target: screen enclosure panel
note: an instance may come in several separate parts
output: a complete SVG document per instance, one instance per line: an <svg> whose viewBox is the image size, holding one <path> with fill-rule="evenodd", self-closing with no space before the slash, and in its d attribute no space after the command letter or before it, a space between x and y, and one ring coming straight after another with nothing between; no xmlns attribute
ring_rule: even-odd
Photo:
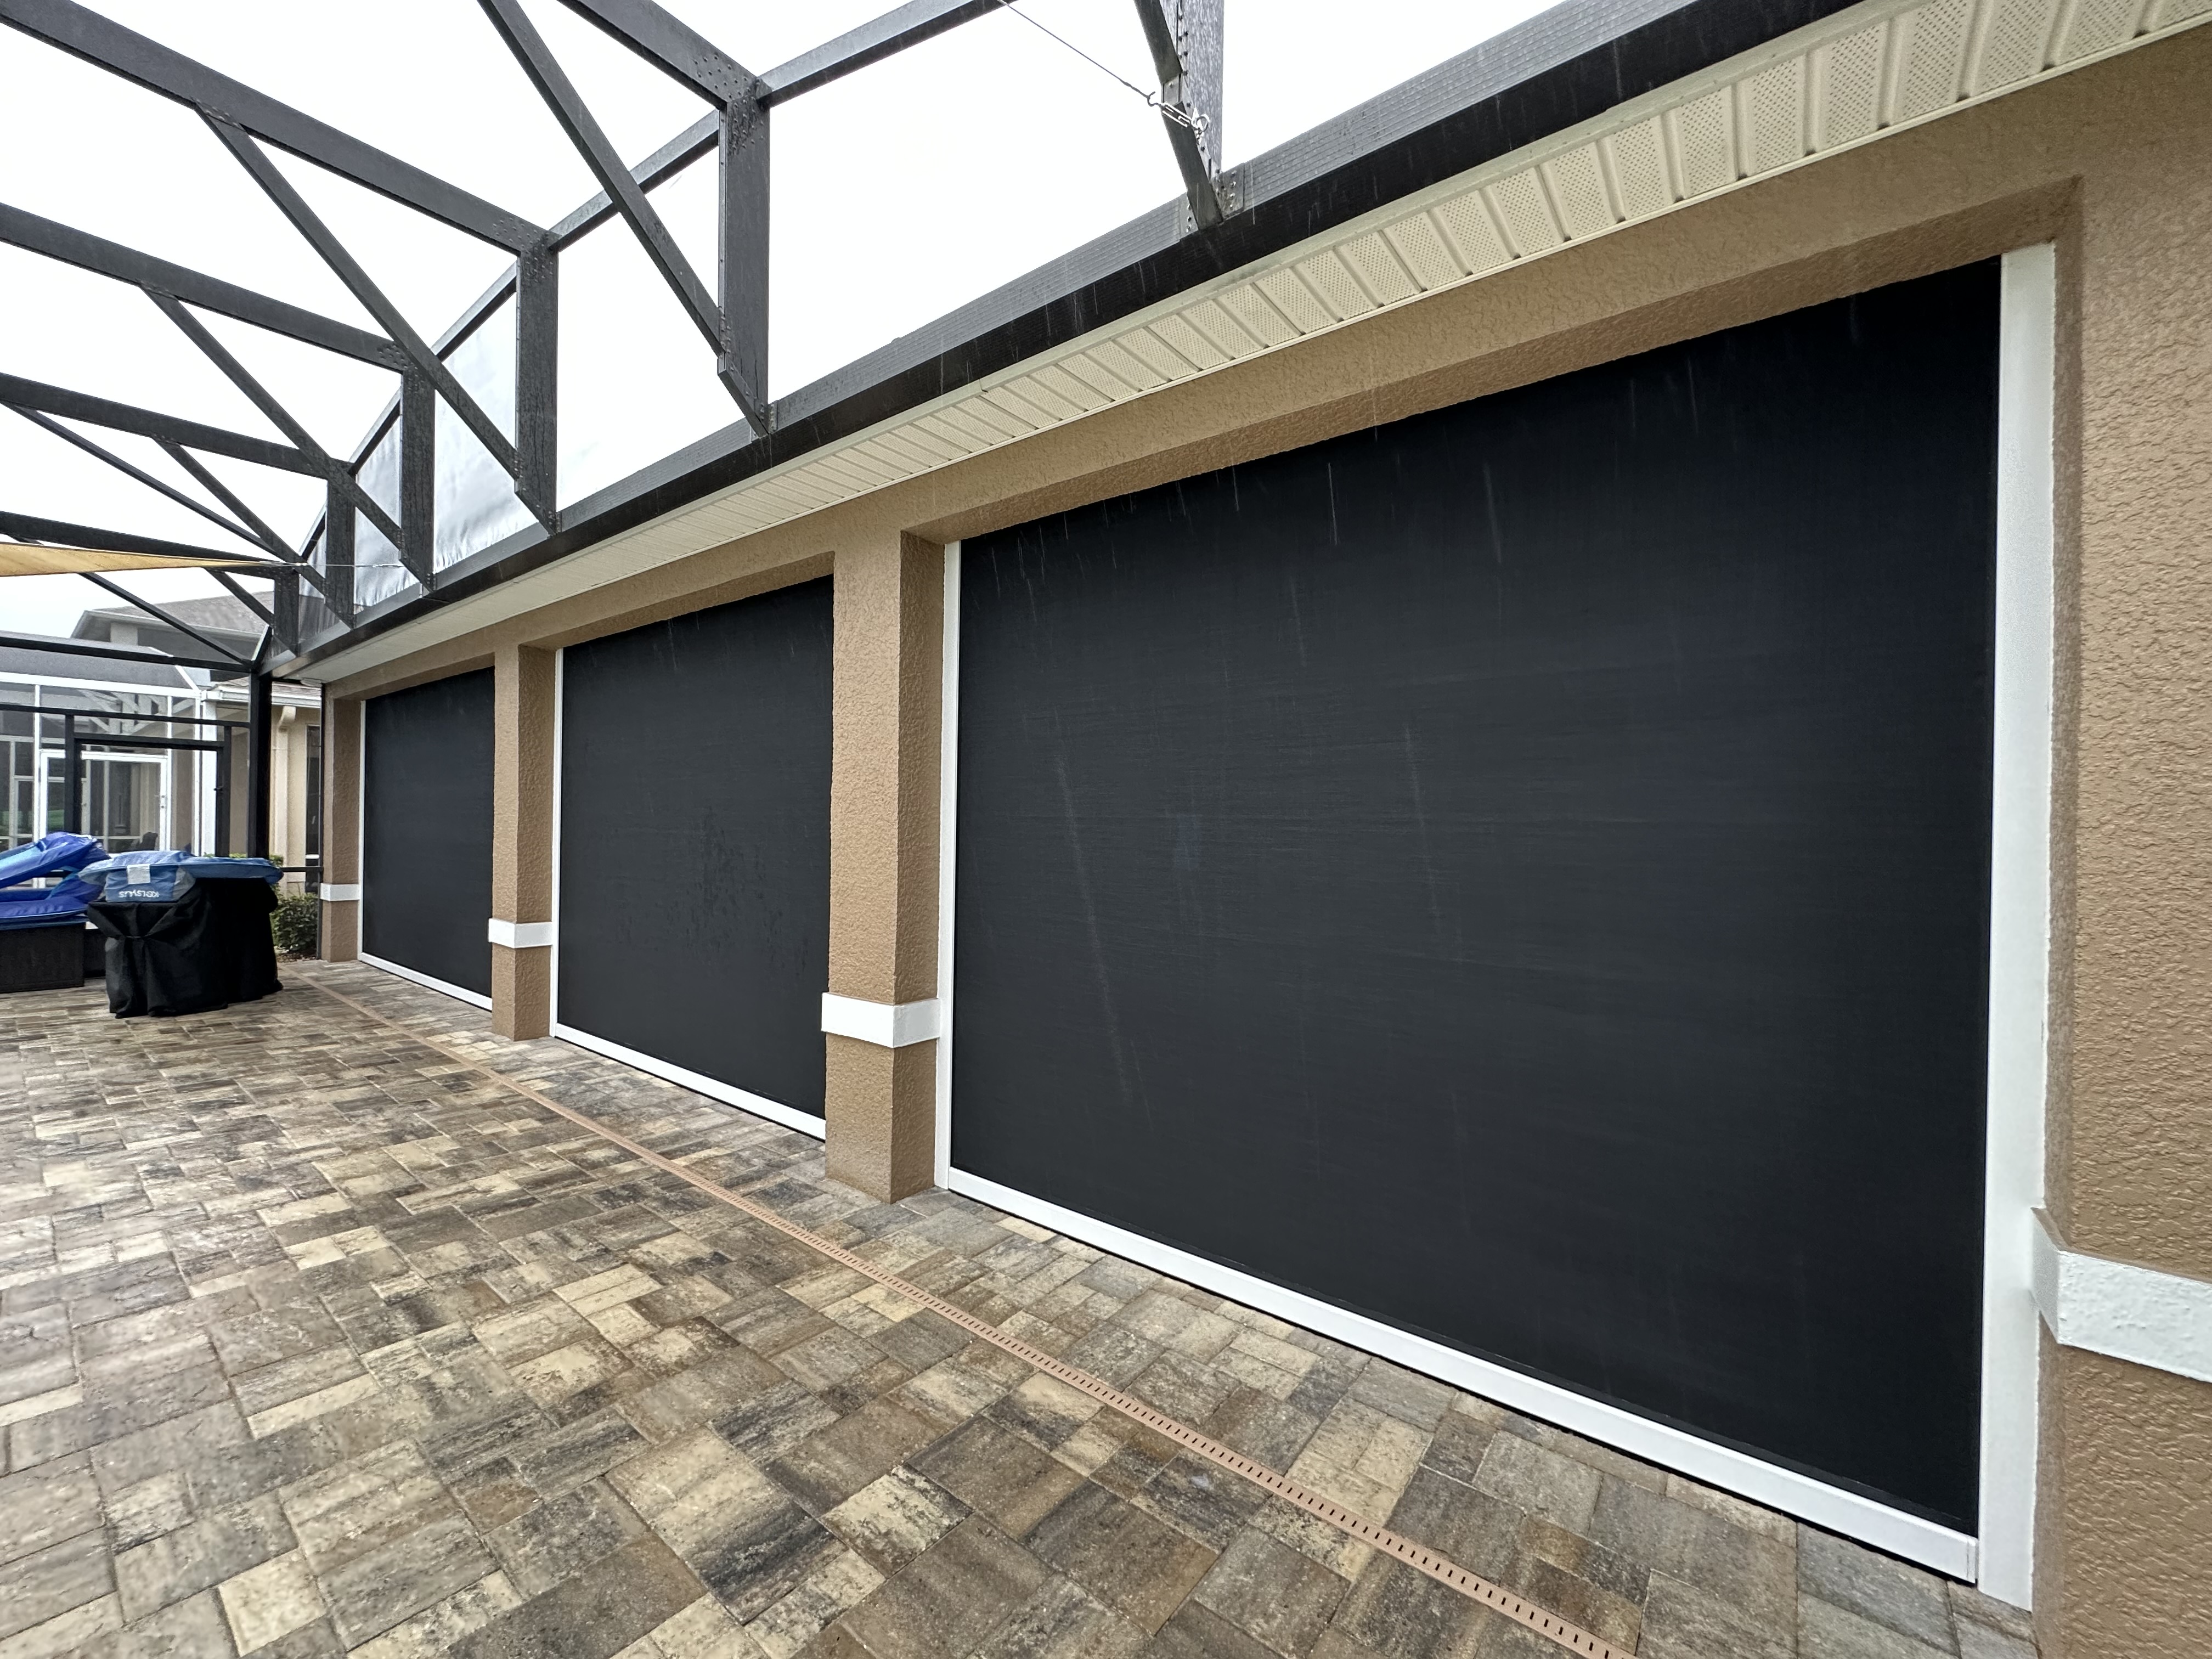
<svg viewBox="0 0 2212 1659"><path fill-rule="evenodd" d="M362 946L367 953L483 996L490 995L490 949L486 929L490 916L493 817L494 681L491 671L483 669L369 699L364 714Z"/></svg>
<svg viewBox="0 0 2212 1659"><path fill-rule="evenodd" d="M558 1016L562 1024L818 1117L824 1108L821 1000L828 982L830 785L831 746L831 584L823 579L568 648L563 654Z"/></svg>
<svg viewBox="0 0 2212 1659"><path fill-rule="evenodd" d="M969 1172L1971 1532L1976 1516L1990 821L1997 270L1990 264L1878 290L966 542L961 557L952 1164Z"/></svg>

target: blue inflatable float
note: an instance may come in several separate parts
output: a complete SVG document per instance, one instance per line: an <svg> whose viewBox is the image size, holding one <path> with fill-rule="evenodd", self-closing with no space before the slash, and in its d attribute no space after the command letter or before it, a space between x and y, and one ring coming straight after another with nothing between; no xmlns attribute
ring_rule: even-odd
<svg viewBox="0 0 2212 1659"><path fill-rule="evenodd" d="M96 953L88 950L88 905L100 891L99 881L84 878L84 868L105 858L106 849L97 839L74 833L55 833L0 854L0 993L70 988L98 971ZM56 877L63 878L51 888L28 884Z"/></svg>
<svg viewBox="0 0 2212 1659"><path fill-rule="evenodd" d="M87 871L106 858L105 847L95 838L71 833L54 833L0 855L0 930L84 923L87 904L100 892L100 882L88 878ZM38 888L24 884L54 876L69 877L54 888Z"/></svg>
<svg viewBox="0 0 2212 1659"><path fill-rule="evenodd" d="M108 903L149 902L171 903L185 896L197 882L210 880L253 880L273 885L282 879L283 870L267 859L203 856L179 850L133 851L90 862L76 872L76 880L94 883L97 897Z"/></svg>

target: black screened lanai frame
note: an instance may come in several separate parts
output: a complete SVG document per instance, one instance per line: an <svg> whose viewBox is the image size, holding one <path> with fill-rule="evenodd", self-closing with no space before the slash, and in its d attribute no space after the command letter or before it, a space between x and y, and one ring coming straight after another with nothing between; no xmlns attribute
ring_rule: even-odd
<svg viewBox="0 0 2212 1659"><path fill-rule="evenodd" d="M270 736L273 729L275 674L268 664L274 641L274 631L264 627L256 649L249 657L209 639L166 611L94 575L89 578L163 623L204 641L216 654L203 657L88 641L0 633L0 646L52 654L207 670L246 681L247 718L244 721L168 714L155 717L169 725L218 728L219 739L121 738L80 732L77 721L118 719L113 713L0 703L0 712L27 713L40 718L60 718L64 724L65 766L64 830L81 832L82 764L85 744L215 752L216 770L216 853L230 854L231 738L237 730L245 732L247 792L244 835L246 856L268 857L271 797Z"/></svg>
<svg viewBox="0 0 2212 1659"><path fill-rule="evenodd" d="M444 402L511 479L518 499L546 532L556 532L558 254L612 216L624 221L714 356L715 373L751 434L772 433L778 413L767 399L769 111L777 105L1002 6L1006 0L917 0L764 74L754 73L651 0L564 0L569 7L714 107L634 170L624 163L518 0L478 0L483 10L599 185L601 192L553 227L539 227L67 0L0 0L0 21L192 109L380 326L380 334L352 326L1 204L0 240L136 286L287 438L282 444L1 374L0 403L255 546L270 567L277 605L269 611L221 572L217 578L264 615L285 650L300 647L299 583L307 580L341 623L352 616L351 555L356 515L369 519L419 583L433 574L435 403ZM434 346L414 329L270 157L272 144L513 254L514 264ZM398 374L400 392L351 459L333 458L207 327L195 308L228 316ZM1137 0L1162 80L1161 107L1200 222L1217 224L1222 213L1206 134L1218 128L1221 0ZM322 479L328 505L306 549L295 550L196 459L198 450ZM650 190L711 152L718 154L719 268L714 289L696 272L647 197ZM445 356L511 299L517 337L514 430L511 438L459 382ZM72 420L152 438L216 498L222 511L189 497L58 422ZM27 540L184 555L206 552L90 527L0 514L0 526ZM400 447L399 508L393 515L361 484L361 462L397 425ZM319 540L322 569L308 556Z"/></svg>
<svg viewBox="0 0 2212 1659"><path fill-rule="evenodd" d="M756 73L651 0L562 1L712 108L634 167L625 165L518 0L476 0L600 186L597 194L552 226L539 226L68 0L0 0L0 21L194 111L378 325L364 330L0 203L0 240L136 287L285 435L281 443L0 373L0 404L237 536L274 585L266 606L223 570L211 573L263 617L271 635L261 655L296 671L347 645L581 549L1715 63L1842 9L1848 0L1571 0L1232 170L1220 161L1224 0L1134 0L1160 86L1154 103L1184 184L1183 197L781 399L768 398L770 118L776 106L1009 4L1011 0L915 0L779 66ZM559 270L562 251L615 217L623 221L701 335L738 418L730 427L564 510L556 499ZM416 331L270 158L272 145L508 252L512 266L434 342ZM199 313L222 315L397 374L398 392L349 456L329 453L207 327ZM507 477L532 524L442 569L435 561L435 407L443 402ZM320 480L326 506L301 547L290 546L199 458L221 455ZM712 281L693 269L650 201L649 191L712 154L718 171L718 266ZM515 406L510 434L462 387L446 359L511 301L515 336ZM201 558L239 556L11 513L0 499L0 530L24 541ZM358 614L354 573L356 525L364 517L394 548L415 589ZM62 421L151 438L213 499L204 502L143 472ZM362 464L397 430L398 507L391 512L362 483Z"/></svg>
<svg viewBox="0 0 2212 1659"><path fill-rule="evenodd" d="M249 803L260 785L254 777L252 744L259 737L265 754L265 738L256 732L253 721L174 715L122 715L111 712L48 708L32 704L0 702L0 714L28 714L36 721L58 720L62 724L64 776L63 830L74 834L83 833L85 761L112 754L130 754L147 750L210 754L215 769L213 854L219 858L231 854L232 738L240 731L248 733ZM152 723L216 730L218 737L185 738L81 731L79 722L143 720ZM266 856L266 798L261 804L262 843L250 856ZM47 740L34 725L34 741L44 746ZM248 841L254 839L249 814ZM295 866L312 875L310 866Z"/></svg>

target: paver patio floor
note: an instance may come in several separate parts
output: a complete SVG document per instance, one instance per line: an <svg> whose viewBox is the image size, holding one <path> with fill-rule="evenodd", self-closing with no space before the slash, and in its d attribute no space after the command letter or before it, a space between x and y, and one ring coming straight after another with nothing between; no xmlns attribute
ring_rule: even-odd
<svg viewBox="0 0 2212 1659"><path fill-rule="evenodd" d="M1215 1467L869 1280L311 988L317 980L475 1055L1622 1646L1664 1659L2032 1659L2021 1616L1935 1577L961 1198L938 1192L885 1206L825 1180L820 1144L560 1042L502 1042L478 1010L362 966L288 965L289 990L261 1004L173 1020L112 1020L96 988L0 998L0 1659L58 1654L772 1659L1422 1658L1559 1656L1562 1650Z"/></svg>

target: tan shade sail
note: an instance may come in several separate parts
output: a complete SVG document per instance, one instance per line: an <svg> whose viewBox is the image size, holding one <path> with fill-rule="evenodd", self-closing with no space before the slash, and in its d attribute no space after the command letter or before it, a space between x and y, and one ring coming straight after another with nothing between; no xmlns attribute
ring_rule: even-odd
<svg viewBox="0 0 2212 1659"><path fill-rule="evenodd" d="M112 550L63 548L0 540L0 576L60 574L96 572L204 568L243 568L268 562L247 558L192 557Z"/></svg>

